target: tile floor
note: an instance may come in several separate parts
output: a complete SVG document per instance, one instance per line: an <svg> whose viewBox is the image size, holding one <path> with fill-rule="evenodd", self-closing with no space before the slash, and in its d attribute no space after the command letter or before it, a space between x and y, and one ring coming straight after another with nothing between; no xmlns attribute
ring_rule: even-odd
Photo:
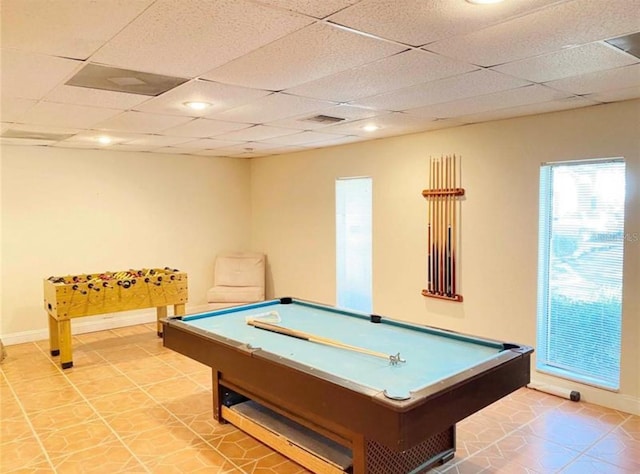
<svg viewBox="0 0 640 474"><path fill-rule="evenodd" d="M48 353L48 341L7 346L8 357L0 365L0 473L209 473L298 474L306 470L229 425L219 425L212 418L209 368L162 347L162 342L155 334L155 323L74 336L74 368L62 371ZM492 473L563 473L572 474L640 472L640 417L584 403L575 403L526 389L517 392L458 424L458 448L454 460L435 469L433 473L461 474Z"/></svg>

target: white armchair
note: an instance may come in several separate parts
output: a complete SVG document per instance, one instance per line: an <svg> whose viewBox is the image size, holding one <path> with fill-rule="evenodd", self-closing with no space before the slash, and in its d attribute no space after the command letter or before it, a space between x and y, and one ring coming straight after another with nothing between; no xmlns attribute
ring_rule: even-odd
<svg viewBox="0 0 640 474"><path fill-rule="evenodd" d="M261 301L265 300L265 255L261 253L249 252L226 252L220 254L216 257L214 275L214 286L207 291L207 300L211 309L215 309Z"/></svg>

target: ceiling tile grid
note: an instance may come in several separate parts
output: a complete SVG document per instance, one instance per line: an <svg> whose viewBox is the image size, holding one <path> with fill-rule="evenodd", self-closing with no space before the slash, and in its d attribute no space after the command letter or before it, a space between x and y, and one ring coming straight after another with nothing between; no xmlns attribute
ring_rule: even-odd
<svg viewBox="0 0 640 474"><path fill-rule="evenodd" d="M634 32L640 28L640 6L637 0L611 0L607 1L589 0L575 0L565 2L486 28L463 35L449 38L427 45L425 49L475 64L487 67L561 50L567 47L584 44Z"/></svg>
<svg viewBox="0 0 640 474"><path fill-rule="evenodd" d="M343 102L374 95L459 74L477 69L475 66L450 59L445 57L419 50L409 50L404 52L332 75L286 90L285 92L296 95Z"/></svg>
<svg viewBox="0 0 640 474"><path fill-rule="evenodd" d="M152 5L93 55L92 60L104 64L149 72L192 78L293 32L313 22L309 17L270 8L245 0L156 0Z"/></svg>
<svg viewBox="0 0 640 474"><path fill-rule="evenodd" d="M325 23L316 23L309 26L221 66L203 75L204 78L242 86L279 91L332 74L365 64L400 52L407 48L402 46L382 41L341 29Z"/></svg>
<svg viewBox="0 0 640 474"><path fill-rule="evenodd" d="M250 158L429 130L640 98L640 1L634 0L506 0L496 5L474 5L464 0L125 0L94 1L74 0L2 0L1 24L2 34L0 89L0 144L48 146ZM99 141L109 135L109 144Z"/></svg>

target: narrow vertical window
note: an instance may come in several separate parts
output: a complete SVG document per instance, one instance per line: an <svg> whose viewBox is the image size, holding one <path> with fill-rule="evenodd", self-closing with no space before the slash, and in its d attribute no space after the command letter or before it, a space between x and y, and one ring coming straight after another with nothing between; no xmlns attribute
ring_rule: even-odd
<svg viewBox="0 0 640 474"><path fill-rule="evenodd" d="M341 178L336 181L336 230L337 306L369 313L372 311L372 178Z"/></svg>
<svg viewBox="0 0 640 474"><path fill-rule="evenodd" d="M537 369L548 373L613 390L619 389L620 364L624 233L625 166L623 159L610 159L542 164L540 184L539 260L538 273L538 344Z"/></svg>

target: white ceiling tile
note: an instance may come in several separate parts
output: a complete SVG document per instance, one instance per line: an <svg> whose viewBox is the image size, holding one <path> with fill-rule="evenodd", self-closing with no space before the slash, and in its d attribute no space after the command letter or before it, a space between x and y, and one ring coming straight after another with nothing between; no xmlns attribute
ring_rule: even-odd
<svg viewBox="0 0 640 474"><path fill-rule="evenodd" d="M68 138L65 142L81 142L94 144L100 147L105 147L105 144L100 143L99 139L102 137L107 137L111 140L110 145L131 141L136 138L145 135L125 132L107 132L99 130L84 130L77 133L72 137Z"/></svg>
<svg viewBox="0 0 640 474"><path fill-rule="evenodd" d="M205 138L217 136L230 131L239 130L251 126L250 124L233 122L229 122L218 120L213 120L202 118L194 119L187 123L170 128L164 131L169 135L199 138Z"/></svg>
<svg viewBox="0 0 640 474"><path fill-rule="evenodd" d="M152 150L153 153L174 154L192 154L199 150L193 148L177 147L162 147L160 148L156 148Z"/></svg>
<svg viewBox="0 0 640 474"><path fill-rule="evenodd" d="M285 89L398 53L406 48L347 31L328 24L316 23L221 66L203 75L204 78L243 86L277 91Z"/></svg>
<svg viewBox="0 0 640 474"><path fill-rule="evenodd" d="M286 90L287 93L303 96L342 102L352 101L359 98L370 96L471 71L479 68L475 66L421 50L410 50L393 56L384 58L374 62L329 76Z"/></svg>
<svg viewBox="0 0 640 474"><path fill-rule="evenodd" d="M2 67L2 97L24 98L31 99L40 99L59 84L81 67L83 63L78 61L39 54L7 49L0 50Z"/></svg>
<svg viewBox="0 0 640 474"><path fill-rule="evenodd" d="M78 128L68 127L56 125L45 125L27 124L13 123L10 128L17 131L25 131L37 133L64 134L75 134L80 133L84 130Z"/></svg>
<svg viewBox="0 0 640 474"><path fill-rule="evenodd" d="M257 0L261 3L275 7L282 8L318 18L324 18L329 15L345 8L361 0L324 0L320 1L306 0Z"/></svg>
<svg viewBox="0 0 640 474"><path fill-rule="evenodd" d="M245 0L158 0L92 56L92 61L110 65L149 72L192 78L301 28L310 23L312 19L290 12L274 9Z"/></svg>
<svg viewBox="0 0 640 474"><path fill-rule="evenodd" d="M226 133L222 136L226 140L253 141L257 141L280 136L288 135L296 133L296 131L288 128L284 128L261 125L257 125L252 127L236 131Z"/></svg>
<svg viewBox="0 0 640 474"><path fill-rule="evenodd" d="M291 146L295 146L299 145L303 146L318 142L325 141L337 138L336 134L321 133L313 131L304 131L290 135L263 140L261 142L272 144Z"/></svg>
<svg viewBox="0 0 640 474"><path fill-rule="evenodd" d="M328 127L322 130L332 133L341 133L363 137L371 139L398 134L430 129L437 124L443 128L446 125L438 123L443 121L436 121L432 119L396 112L381 116ZM373 131L368 131L364 128L371 125L374 125L380 128Z"/></svg>
<svg viewBox="0 0 640 474"><path fill-rule="evenodd" d="M180 145L183 148L211 149L215 149L241 145L245 142L227 140L223 139L218 139L206 138L204 139L191 140L187 142Z"/></svg>
<svg viewBox="0 0 640 474"><path fill-rule="evenodd" d="M37 103L37 100L31 99L16 98L6 97L2 97L2 100L0 104L0 117L2 121L9 122L15 122L20 121L24 114Z"/></svg>
<svg viewBox="0 0 640 474"><path fill-rule="evenodd" d="M200 80L192 80L173 89L138 106L136 110L148 112L182 115L195 117L209 115L213 113L218 113L268 95L273 92ZM195 111L186 107L184 102L209 102L211 106L201 111Z"/></svg>
<svg viewBox="0 0 640 474"><path fill-rule="evenodd" d="M125 144L121 144L117 143L119 144L110 145L107 150L114 151L119 151L140 152L149 152L157 149L156 147L137 145Z"/></svg>
<svg viewBox="0 0 640 474"><path fill-rule="evenodd" d="M251 141L249 142L244 142L220 147L220 151L229 154L233 153L258 152L270 153L272 149L273 150L278 150L283 148L283 146L279 144L260 142Z"/></svg>
<svg viewBox="0 0 640 474"><path fill-rule="evenodd" d="M309 118L319 114L346 119L342 122L361 119L389 113L388 111L384 111L347 105L338 105L329 108L320 110L316 113L310 114L309 113L289 118L268 123L268 125L299 130L313 130L323 128L332 125L331 123L325 123L309 120Z"/></svg>
<svg viewBox="0 0 640 474"><path fill-rule="evenodd" d="M354 105L384 109L404 110L420 106L441 103L474 96L511 89L530 84L526 81L488 70L479 70L468 73L406 88L388 93L364 99L354 100Z"/></svg>
<svg viewBox="0 0 640 474"><path fill-rule="evenodd" d="M484 66L491 66L552 52L571 45L579 45L627 34L638 30L638 0L617 0L611 1L575 0L547 7L539 11L465 35L451 37L428 45L424 48L464 61Z"/></svg>
<svg viewBox="0 0 640 474"><path fill-rule="evenodd" d="M52 102L65 103L125 110L133 107L149 99L149 97L144 95L133 94L73 86L62 84L54 89L45 96L45 100Z"/></svg>
<svg viewBox="0 0 640 474"><path fill-rule="evenodd" d="M83 149L93 149L97 150L102 149L105 147L98 143L86 141L87 142L79 141L74 142L68 140L65 140L52 143L51 146L58 148Z"/></svg>
<svg viewBox="0 0 640 474"><path fill-rule="evenodd" d="M157 147L172 146L178 145L183 146L194 139L187 137L179 137L167 135L145 134L139 134L138 137L131 140L127 140L127 144L135 146Z"/></svg>
<svg viewBox="0 0 640 474"><path fill-rule="evenodd" d="M276 93L253 101L242 106L217 114L210 115L213 117L224 120L258 124L286 118L324 109L336 105L334 103L284 94L280 93Z"/></svg>
<svg viewBox="0 0 640 474"><path fill-rule="evenodd" d="M326 140L322 140L318 142L314 142L313 145L323 147L333 146L355 142L362 141L362 137L353 135L335 135L334 137Z"/></svg>
<svg viewBox="0 0 640 474"><path fill-rule="evenodd" d="M479 29L514 16L521 15L557 1L551 0L512 1L497 5L483 6L473 5L461 0L366 0L331 16L330 21L388 39L415 46L419 46L442 38L446 38Z"/></svg>
<svg viewBox="0 0 640 474"><path fill-rule="evenodd" d="M165 152L249 158L460 125L464 123L554 111L640 97L640 60L603 42L640 29L638 0L514 0L491 6L474 6L463 0L237 0L2 0L2 81L0 107L1 130L10 132L2 143L105 149L95 139L102 134L113 138L108 150ZM75 59L96 52L86 61L192 79L157 97L68 86L64 83L87 64ZM199 113L183 108L184 101L210 101L214 106ZM307 120L320 114L346 119L335 124ZM369 134L360 127L373 121L382 128ZM198 76L211 72L225 78L215 82ZM495 70L478 69L483 60ZM411 50L404 42L423 47ZM569 101L556 98L581 95Z"/></svg>
<svg viewBox="0 0 640 474"><path fill-rule="evenodd" d="M568 99L525 105L512 108L508 108L474 114L466 116L458 117L458 120L467 123L472 123L503 119L522 116L540 114L551 112L566 110L595 105L599 103L580 97L573 97Z"/></svg>
<svg viewBox="0 0 640 474"><path fill-rule="evenodd" d="M544 82L606 69L611 69L640 62L640 59L635 57L605 43L596 42L551 53L505 64L492 68L493 70L532 81L537 82Z"/></svg>
<svg viewBox="0 0 640 474"><path fill-rule="evenodd" d="M223 158L227 157L227 153L220 149L204 149L206 150L196 151L193 155L199 156L216 157Z"/></svg>
<svg viewBox="0 0 640 474"><path fill-rule="evenodd" d="M86 59L94 52L151 4L154 0L120 0L98 1L74 0L55 1L47 0L3 0L2 5L2 40L3 46L70 58ZM29 27L25 29L24 18L28 18Z"/></svg>
<svg viewBox="0 0 640 474"><path fill-rule="evenodd" d="M57 141L49 140L32 139L12 138L8 138L0 137L0 145L25 146L45 146L54 144Z"/></svg>
<svg viewBox="0 0 640 474"><path fill-rule="evenodd" d="M451 118L493 110L535 103L545 102L567 98L570 94L536 84L485 95L467 98L461 100L437 104L406 110L407 114L433 118Z"/></svg>
<svg viewBox="0 0 640 474"><path fill-rule="evenodd" d="M167 115L151 114L134 111L127 111L100 123L93 127L104 130L115 130L136 132L145 133L157 133L165 130L171 127L191 121L192 119L188 117L184 117Z"/></svg>
<svg viewBox="0 0 640 474"><path fill-rule="evenodd" d="M75 128L91 128L98 123L103 121L120 113L120 110L111 109L68 104L63 104L41 101L27 111L23 117L23 122L42 125L46 125Z"/></svg>
<svg viewBox="0 0 640 474"><path fill-rule="evenodd" d="M601 71L562 79L554 81L547 82L546 85L555 89L582 95L603 92L610 90L620 89L637 86L640 82L640 64L633 65L605 71Z"/></svg>
<svg viewBox="0 0 640 474"><path fill-rule="evenodd" d="M600 102L612 102L635 99L640 97L640 84L636 86L620 89L610 90L599 93L591 94L586 97L586 98Z"/></svg>

